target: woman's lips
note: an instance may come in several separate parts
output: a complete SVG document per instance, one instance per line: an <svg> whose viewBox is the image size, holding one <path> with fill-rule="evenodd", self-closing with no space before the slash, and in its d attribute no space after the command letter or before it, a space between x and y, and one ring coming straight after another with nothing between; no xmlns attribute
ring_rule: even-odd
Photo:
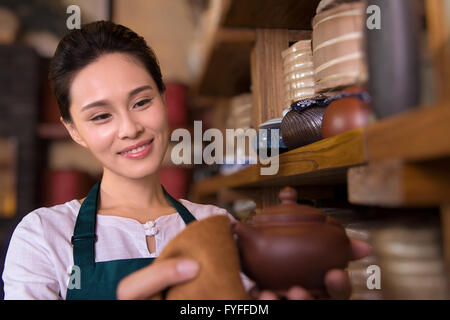
<svg viewBox="0 0 450 320"><path fill-rule="evenodd" d="M153 139L150 141L151 142L144 145L127 152L122 152L118 154L127 158L134 159L138 159L143 158L151 151L152 147L152 143L154 139Z"/></svg>

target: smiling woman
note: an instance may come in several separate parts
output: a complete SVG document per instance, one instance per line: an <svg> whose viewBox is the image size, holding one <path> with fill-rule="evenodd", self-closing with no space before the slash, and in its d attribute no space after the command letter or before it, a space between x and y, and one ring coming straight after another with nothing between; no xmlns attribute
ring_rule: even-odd
<svg viewBox="0 0 450 320"><path fill-rule="evenodd" d="M195 204L184 199L174 199L160 183L159 170L168 146L169 134L164 95L165 89L157 59L143 38L126 27L109 22L99 21L70 32L61 40L51 63L49 75L60 110L62 122L75 142L88 149L103 166L102 180L94 185L84 201L74 200L48 208L39 208L28 214L17 227L10 242L3 275L6 299L114 299L119 281L136 270L150 265L170 240L193 221L215 215L229 215L226 210L212 205ZM163 265L163 270L152 269L160 284L156 287L150 287L148 293L193 278L198 270L198 263L188 260L172 260Z"/></svg>
<svg viewBox="0 0 450 320"><path fill-rule="evenodd" d="M199 262L183 259L168 259L160 263L152 263L166 245L191 222L216 215L224 215L234 220L226 210L213 205L196 204L184 199L174 199L161 185L159 175L160 167L168 146L169 133L161 72L156 58L144 39L126 27L109 22L98 21L69 32L60 42L51 63L49 76L60 108L62 122L75 142L88 149L104 167L101 180L94 185L82 202L77 199L51 207L41 207L26 215L16 228L10 241L3 274L5 299L88 299L147 298L171 286L194 278L200 269ZM342 296L348 296L350 284L344 270L332 270L326 283ZM287 293L287 298L309 298L308 292L301 288L295 287ZM243 285L248 291L253 284L241 273ZM256 297L273 298L273 294L256 293Z"/></svg>

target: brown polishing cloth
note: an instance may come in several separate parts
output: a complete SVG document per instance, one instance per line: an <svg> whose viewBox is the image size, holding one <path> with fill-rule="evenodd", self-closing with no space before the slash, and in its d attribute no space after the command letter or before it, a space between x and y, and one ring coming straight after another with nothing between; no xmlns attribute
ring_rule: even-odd
<svg viewBox="0 0 450 320"><path fill-rule="evenodd" d="M194 279L184 283L176 285L163 292L150 298L156 300L162 299L173 300L245 300L250 298L242 283L240 275L240 266L239 255L235 240L233 236L231 221L227 216L214 216L212 217L196 221L187 225L186 228L170 241L153 263L157 263L166 259L173 258L185 258L192 259L200 263L200 269L198 275Z"/></svg>

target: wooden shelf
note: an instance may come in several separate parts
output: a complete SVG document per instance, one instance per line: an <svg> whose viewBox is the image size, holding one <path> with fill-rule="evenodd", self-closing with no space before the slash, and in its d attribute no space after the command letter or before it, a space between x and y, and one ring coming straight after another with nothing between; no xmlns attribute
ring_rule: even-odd
<svg viewBox="0 0 450 320"><path fill-rule="evenodd" d="M302 185L345 184L346 180L346 172L349 167L365 163L367 160L364 143L364 129L357 129L332 138L325 139L309 145L284 153L279 156L279 172L275 175L261 175L261 168L265 167L259 163L250 166L238 172L228 176L216 176L197 183L193 186L193 193L196 197L200 198L204 196L213 195L223 188L249 188L253 187L293 185L298 186Z"/></svg>
<svg viewBox="0 0 450 320"><path fill-rule="evenodd" d="M230 0L223 1L222 5L217 6L211 25L205 33L203 43L204 41L202 70L192 85L192 91L195 96L230 97L246 92L251 90L251 67L250 56L256 40L256 30L262 28L287 29L289 42L311 38L311 21L315 13L319 0L285 0L281 1L271 0ZM287 41L285 45L287 49L289 43Z"/></svg>
<svg viewBox="0 0 450 320"><path fill-rule="evenodd" d="M402 190L396 190L398 197L392 201L392 194L384 192L387 200L375 199L380 204L387 203L406 204L406 197L412 203L430 204L448 197L449 188L443 179L433 180L437 170L430 170L430 164L411 167L403 162L414 161L431 161L431 167L436 159L450 157L450 144L448 140L450 133L450 105L443 103L433 106L413 109L397 116L376 122L367 127L355 130L290 151L279 156L279 173L272 176L264 176L260 174L261 164L255 164L229 176L218 176L207 179L194 185L193 193L197 197L212 195L224 188L241 188L290 185L297 186L304 185L347 184L347 172L350 167L387 159L402 159L401 165L396 165L396 176L392 176L392 188L397 188L400 182L411 189L405 196ZM372 192L383 189L384 181L377 183L370 179L373 175L374 170L378 172L392 172L392 166L378 166L365 169L352 169L353 181L349 197L359 204L373 204L375 200ZM436 189L445 185L447 189L433 195L423 195L420 199L413 196L420 190L419 185L424 183ZM445 161L440 163L439 168L448 168ZM414 181L415 185L411 187L408 181ZM406 172L412 176L408 177L401 173ZM416 170L421 167L421 174ZM361 179L362 175L368 179Z"/></svg>
<svg viewBox="0 0 450 320"><path fill-rule="evenodd" d="M192 90L196 96L217 97L231 97L242 93L251 91L251 52L254 46L256 37L256 31L249 29L225 29L221 28L216 34L215 41L209 49L208 56L205 66L200 76L197 81L193 86ZM288 40L291 42L311 38L311 31L288 30ZM281 52L279 58L281 59Z"/></svg>
<svg viewBox="0 0 450 320"><path fill-rule="evenodd" d="M361 166L348 169L348 201L354 204L378 206L391 207L438 207L443 203L450 203L450 158L433 160L417 163L406 163L405 161L397 159L378 161Z"/></svg>
<svg viewBox="0 0 450 320"><path fill-rule="evenodd" d="M315 13L320 0L232 0L226 1L222 25L226 27L263 28L296 29L307 30L311 29L311 21Z"/></svg>
<svg viewBox="0 0 450 320"><path fill-rule="evenodd" d="M250 91L250 53L255 41L255 33L253 30L229 29L221 29L216 32L213 42L206 55L206 63L199 78L193 87L194 94L205 96L215 96L230 97L241 93Z"/></svg>
<svg viewBox="0 0 450 320"><path fill-rule="evenodd" d="M379 122L367 127L367 147L370 163L366 166L350 169L348 173L348 186L349 202L357 204L372 205L379 205L392 207L411 206L438 206L443 203L450 203L450 145L448 137L450 136L450 102L442 102L433 106L417 108Z"/></svg>
<svg viewBox="0 0 450 320"><path fill-rule="evenodd" d="M368 154L371 161L375 161L396 158L411 161L429 160L441 157L450 156L450 145L449 141L450 133L450 102L440 102L435 105L417 108L405 112L378 122L368 127L367 140Z"/></svg>

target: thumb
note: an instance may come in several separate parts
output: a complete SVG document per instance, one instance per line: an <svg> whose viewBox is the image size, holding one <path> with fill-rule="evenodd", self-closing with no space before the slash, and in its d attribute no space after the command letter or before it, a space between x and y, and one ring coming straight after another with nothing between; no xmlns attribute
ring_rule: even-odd
<svg viewBox="0 0 450 320"><path fill-rule="evenodd" d="M199 263L193 260L185 259L168 259L160 262L154 263L137 271L132 273L120 281L117 290L117 298L121 300L137 300L146 299L155 294L160 292L170 286L190 280L196 276L200 268Z"/></svg>

